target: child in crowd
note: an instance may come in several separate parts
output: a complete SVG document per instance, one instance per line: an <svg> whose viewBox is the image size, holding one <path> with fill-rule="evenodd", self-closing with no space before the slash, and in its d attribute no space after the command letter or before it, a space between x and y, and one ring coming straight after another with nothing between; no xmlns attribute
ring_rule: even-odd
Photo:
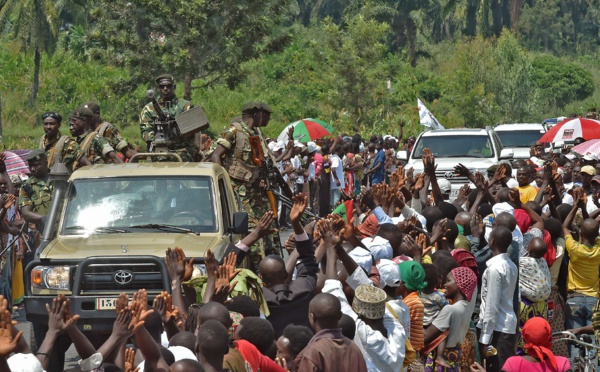
<svg viewBox="0 0 600 372"><path fill-rule="evenodd" d="M432 264L422 264L425 274L425 280L427 283L427 287L425 287L419 296L424 306L423 326L426 328L430 325L440 312L443 306L447 305L448 301L442 291L438 289L440 286L440 277L437 268Z"/></svg>
<svg viewBox="0 0 600 372"><path fill-rule="evenodd" d="M544 258L546 251L546 245L542 238L533 238L528 246L529 257L519 257L519 286L522 297L532 302L544 301L549 297L551 290L551 277L547 262Z"/></svg>

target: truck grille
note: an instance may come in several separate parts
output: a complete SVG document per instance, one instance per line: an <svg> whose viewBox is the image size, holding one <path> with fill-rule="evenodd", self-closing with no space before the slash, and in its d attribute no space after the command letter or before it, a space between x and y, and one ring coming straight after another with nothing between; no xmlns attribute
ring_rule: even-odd
<svg viewBox="0 0 600 372"><path fill-rule="evenodd" d="M160 265L151 262L145 263L133 263L129 262L120 264L116 263L107 264L91 264L84 268L84 272L80 274L82 279L80 289L82 295L98 293L118 293L124 291L130 291L142 289L149 291L163 290L163 282Z"/></svg>
<svg viewBox="0 0 600 372"><path fill-rule="evenodd" d="M462 185L466 183L470 183L470 180L466 177L460 176L456 176L454 172L452 171L436 171L436 177L439 179L446 179L452 183L453 184L460 184Z"/></svg>

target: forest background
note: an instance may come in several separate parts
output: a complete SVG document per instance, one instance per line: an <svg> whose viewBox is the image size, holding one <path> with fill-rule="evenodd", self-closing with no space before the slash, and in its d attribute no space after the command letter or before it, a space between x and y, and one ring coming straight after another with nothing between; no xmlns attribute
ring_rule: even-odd
<svg viewBox="0 0 600 372"><path fill-rule="evenodd" d="M147 102L146 90L154 88L154 77L167 71L177 77L177 94L204 108L210 120L212 136L224 129L246 101L265 100L275 110L266 133L274 137L290 122L310 116L330 122L339 133L397 134L402 120L406 123L405 134L418 134L424 127L420 126L416 102L419 97L445 127L481 127L500 123L539 122L548 117L582 115L600 104L600 0L172 0L0 0L0 96L4 148L35 148L42 133L41 112L58 110L65 119L61 132L68 134L68 115L76 107L90 100L100 102L103 117L121 127L130 142L139 144L138 114Z"/></svg>

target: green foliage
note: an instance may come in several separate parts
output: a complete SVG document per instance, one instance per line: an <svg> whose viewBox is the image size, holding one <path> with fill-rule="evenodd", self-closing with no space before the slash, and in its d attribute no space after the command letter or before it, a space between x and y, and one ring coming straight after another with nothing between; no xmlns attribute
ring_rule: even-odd
<svg viewBox="0 0 600 372"><path fill-rule="evenodd" d="M534 72L534 80L541 93L543 101L548 107L564 108L568 104L574 101L581 101L586 99L591 96L594 92L595 87L592 75L587 71L575 63L567 63L557 58L550 55L539 55L533 60Z"/></svg>

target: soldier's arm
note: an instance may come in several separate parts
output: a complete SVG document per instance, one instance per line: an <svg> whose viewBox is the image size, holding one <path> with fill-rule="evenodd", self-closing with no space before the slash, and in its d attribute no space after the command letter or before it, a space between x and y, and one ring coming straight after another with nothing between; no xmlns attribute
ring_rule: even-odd
<svg viewBox="0 0 600 372"><path fill-rule="evenodd" d="M227 149L221 145L217 145L217 147L212 153L210 161L217 164L222 165L222 159L221 161L222 156L226 153Z"/></svg>
<svg viewBox="0 0 600 372"><path fill-rule="evenodd" d="M151 142L154 138L155 133L154 132L153 123L155 116L153 109L151 104L144 107L140 115L140 130L142 139L146 142Z"/></svg>
<svg viewBox="0 0 600 372"><path fill-rule="evenodd" d="M111 160L114 164L123 163L123 160L117 156L116 152L110 144L106 138L96 135L95 145L98 146L97 150L102 154L102 158L106 161L107 160Z"/></svg>
<svg viewBox="0 0 600 372"><path fill-rule="evenodd" d="M26 221L30 223L39 224L41 223L44 216L37 213L33 212L33 208L32 205L25 205L25 206L21 208L21 213L23 217Z"/></svg>
<svg viewBox="0 0 600 372"><path fill-rule="evenodd" d="M104 135L109 141L111 145L116 151L121 153L129 158L133 156L136 152L130 148L128 143L122 136L119 130L114 124L110 124L106 130Z"/></svg>

